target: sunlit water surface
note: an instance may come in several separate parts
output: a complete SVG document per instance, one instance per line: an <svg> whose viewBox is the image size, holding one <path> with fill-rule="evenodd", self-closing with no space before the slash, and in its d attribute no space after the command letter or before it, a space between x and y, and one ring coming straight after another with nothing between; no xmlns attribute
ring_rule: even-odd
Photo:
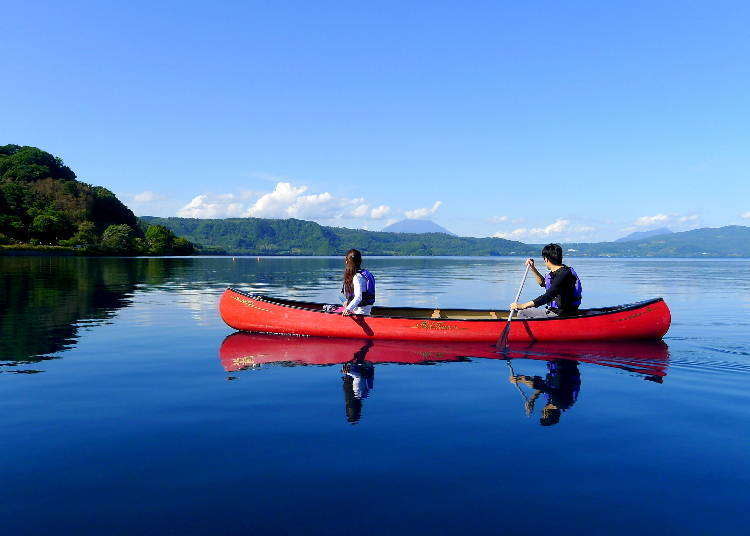
<svg viewBox="0 0 750 536"><path fill-rule="evenodd" d="M585 304L594 307L664 296L674 320L663 345L589 348L549 348L513 356L512 371L532 385L513 385L506 360L398 344L368 346L356 341L323 341L236 334L220 320L215 304L228 285L259 293L337 303L342 259L311 258L74 259L70 258L0 258L0 391L3 405L0 435L0 526L3 534L470 534L710 534L747 532L750 350L750 260L571 260L584 282ZM377 276L380 305L493 308L510 302L523 270L519 258L371 258L365 264ZM545 421L546 405L563 407ZM533 298L539 289L527 284L525 299ZM358 357L364 358L342 371L342 362Z"/></svg>

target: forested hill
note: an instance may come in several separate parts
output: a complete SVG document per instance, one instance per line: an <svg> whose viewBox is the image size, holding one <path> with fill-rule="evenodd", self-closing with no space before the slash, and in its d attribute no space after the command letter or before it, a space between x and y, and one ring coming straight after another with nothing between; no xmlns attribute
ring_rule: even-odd
<svg viewBox="0 0 750 536"><path fill-rule="evenodd" d="M615 242L564 244L567 250L576 250L572 253L578 256L658 257L750 257L750 227L742 226L725 226L717 228L704 228L688 231L656 236L628 242Z"/></svg>
<svg viewBox="0 0 750 536"><path fill-rule="evenodd" d="M14 145L0 146L0 254L17 249L23 250L56 247L84 254L131 255L191 254L194 247L186 240L177 237L167 228L155 226L142 228L133 212L106 188L80 182L73 171L58 157L35 147Z"/></svg>
<svg viewBox="0 0 750 536"><path fill-rule="evenodd" d="M465 256L538 255L541 248L540 244L528 244L496 238L457 237L439 233L418 234L379 232L322 226L314 222L292 219L265 219L255 218L209 219L141 217L142 224L163 226L199 245L201 253L249 255L340 255L354 247L369 255L442 255ZM568 256L617 257L750 257L750 227L729 226L718 228L707 228L626 242L577 243L563 244Z"/></svg>
<svg viewBox="0 0 750 536"><path fill-rule="evenodd" d="M255 218L209 219L171 218L141 217L144 224L164 226L198 245L203 253L218 253L256 255L341 255L351 248L357 248L367 255L432 255L477 256L526 255L537 251L538 247L498 238L482 238L458 237L440 233L419 234L379 232L322 226L314 222L294 219L269 219Z"/></svg>

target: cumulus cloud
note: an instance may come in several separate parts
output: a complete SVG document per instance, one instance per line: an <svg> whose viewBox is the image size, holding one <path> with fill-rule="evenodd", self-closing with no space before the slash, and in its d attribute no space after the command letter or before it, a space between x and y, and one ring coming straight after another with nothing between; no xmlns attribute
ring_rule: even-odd
<svg viewBox="0 0 750 536"><path fill-rule="evenodd" d="M697 214L668 214L661 213L651 216L643 216L636 219L633 223L637 228L650 227L662 225L672 225L689 224L692 222L697 222L701 217Z"/></svg>
<svg viewBox="0 0 750 536"><path fill-rule="evenodd" d="M431 208L419 208L411 210L405 211L405 214L408 219L420 219L425 218L435 213L439 208L442 204L442 201L436 201Z"/></svg>
<svg viewBox="0 0 750 536"><path fill-rule="evenodd" d="M329 192L314 194L308 194L308 186L296 186L289 182L278 182L272 192L264 194L259 198L245 212L245 216L276 218L299 218L325 221L356 218L363 219L379 219L389 212L391 208L384 205L371 209L369 204L362 198L351 198L334 196Z"/></svg>
<svg viewBox="0 0 750 536"><path fill-rule="evenodd" d="M177 214L182 217L203 218L246 217L275 218L295 218L313 220L331 224L342 224L347 221L360 225L367 225L367 221L380 220L391 212L391 207L385 205L373 206L365 201L363 197L353 198L335 196L329 192L310 193L308 186L294 184L287 181L278 181L272 191L263 193L247 191L237 193L203 194L195 196L189 203L178 210Z"/></svg>
<svg viewBox="0 0 750 536"><path fill-rule="evenodd" d="M665 214L658 214L653 216L643 216L636 219L634 225L642 227L647 226L651 226L657 224L661 224L665 223L669 220L669 216Z"/></svg>
<svg viewBox="0 0 750 536"><path fill-rule="evenodd" d="M286 212L308 188L306 186L294 187L290 182L278 182L272 192L262 195L248 210L246 215L256 217L290 217Z"/></svg>
<svg viewBox="0 0 750 536"><path fill-rule="evenodd" d="M565 235L567 240L572 236L590 233L596 230L594 227L580 224L573 224L567 219L560 218L548 225L543 227L534 227L530 228L524 227L519 228L508 231L500 231L492 235L493 237L517 240L527 240L532 239L547 238L555 236Z"/></svg>
<svg viewBox="0 0 750 536"><path fill-rule="evenodd" d="M181 217L194 218L212 218L237 217L242 214L243 208L242 203L232 202L234 197L218 196L210 196L206 193L195 197L186 205L177 211L177 215Z"/></svg>
<svg viewBox="0 0 750 536"><path fill-rule="evenodd" d="M146 190L133 196L133 200L138 203L147 203L165 199L166 198L164 195L158 194L150 190Z"/></svg>
<svg viewBox="0 0 750 536"><path fill-rule="evenodd" d="M391 209L389 206L384 205L380 205L380 206L373 208L370 213L370 217L373 219L381 219L390 213Z"/></svg>
<svg viewBox="0 0 750 536"><path fill-rule="evenodd" d="M351 215L354 217L362 217L366 216L369 210L369 205L365 204L360 204L351 211Z"/></svg>

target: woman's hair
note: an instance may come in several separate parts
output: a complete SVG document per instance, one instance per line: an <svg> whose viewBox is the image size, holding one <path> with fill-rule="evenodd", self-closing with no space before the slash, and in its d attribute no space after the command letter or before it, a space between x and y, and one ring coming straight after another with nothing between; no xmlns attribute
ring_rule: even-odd
<svg viewBox="0 0 750 536"><path fill-rule="evenodd" d="M345 256L345 261L344 282L343 286L344 294L348 297L354 294L353 280L354 276L360 269L362 261L361 252L355 249L350 249Z"/></svg>
<svg viewBox="0 0 750 536"><path fill-rule="evenodd" d="M563 257L562 247L558 244L552 243L545 246L544 247L541 252L542 257L548 259L552 264L557 265L561 265Z"/></svg>

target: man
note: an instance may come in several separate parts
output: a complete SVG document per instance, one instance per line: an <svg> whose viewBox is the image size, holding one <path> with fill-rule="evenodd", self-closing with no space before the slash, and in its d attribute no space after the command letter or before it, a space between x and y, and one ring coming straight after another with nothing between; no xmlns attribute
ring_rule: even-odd
<svg viewBox="0 0 750 536"><path fill-rule="evenodd" d="M539 285L546 288L546 292L532 301L521 303L515 302L510 305L510 310L518 310L518 318L541 318L576 314L581 303L582 297L582 288L580 280L574 270L562 263L563 253L560 244L548 244L543 248L541 253L546 266L549 271L546 277L541 275L535 266L534 260L530 258L525 262L536 278ZM535 309L543 305L548 306L544 309Z"/></svg>
<svg viewBox="0 0 750 536"><path fill-rule="evenodd" d="M567 410L575 404L580 390L581 380L577 361L564 359L554 359L547 362L548 373L544 380L539 376L511 375L509 381L515 384L522 383L536 390L526 403L525 408L528 417L533 411L535 402L542 394L546 395L546 403L541 412L540 425L545 426L555 425L559 422L562 412Z"/></svg>

